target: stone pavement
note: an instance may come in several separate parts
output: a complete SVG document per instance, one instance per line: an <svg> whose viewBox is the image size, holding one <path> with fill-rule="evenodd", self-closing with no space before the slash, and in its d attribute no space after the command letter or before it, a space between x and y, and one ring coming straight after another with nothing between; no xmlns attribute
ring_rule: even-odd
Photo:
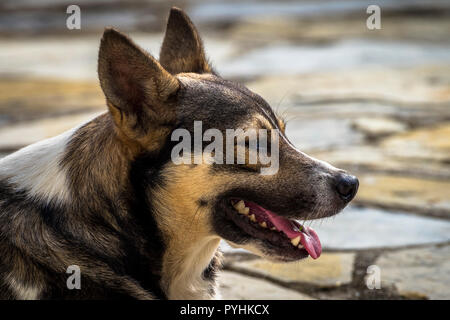
<svg viewBox="0 0 450 320"><path fill-rule="evenodd" d="M365 26L365 9L371 1L356 1L344 7L323 3L281 1L276 3L259 2L248 5L234 1L188 1L183 4L203 34L208 55L222 75L242 82L266 99L287 121L287 134L291 141L303 151L356 174L360 180L360 190L352 205L335 217L306 223L318 232L324 248L323 257L286 264L272 263L260 259L243 250L232 249L224 243L225 271L219 276L224 299L450 299L450 71L449 2L436 0L428 1L427 15L419 14L425 7L412 0L398 2L383 2L382 30L370 31ZM102 1L91 1L83 31L74 35L58 25L57 2L39 5L26 1L17 2L6 0L0 7L0 19L11 21L0 26L0 158L21 147L67 130L105 110L104 100L96 78L96 63L99 40L104 25L114 25L129 33L141 45L157 55L162 38L161 30L168 6L164 2L146 3L137 1L129 9L112 4L102 13ZM369 289L366 284L368 266L379 266L381 289ZM40 12L47 19L17 23L10 19L26 12Z"/></svg>
<svg viewBox="0 0 450 320"><path fill-rule="evenodd" d="M243 275L235 272L223 271L219 276L220 291L222 299L227 300L304 300L312 300L313 298L307 295L266 281L262 281L256 278Z"/></svg>
<svg viewBox="0 0 450 320"><path fill-rule="evenodd" d="M233 263L228 267L234 270L244 273L251 274L265 278L272 278L284 283L304 283L322 287L339 286L343 284L347 284L351 282L355 255L354 253L324 253L316 262L311 259L302 260L298 262L282 263L276 263L261 259Z"/></svg>
<svg viewBox="0 0 450 320"><path fill-rule="evenodd" d="M450 267L450 246L448 246L414 249L407 249L396 252L383 254L379 257L375 263L379 266L383 273L382 278L383 285L390 285L395 287L402 296L409 298L422 297L432 299L449 299L449 291L448 286L450 282L450 273L448 272ZM431 268L434 272L429 272Z"/></svg>

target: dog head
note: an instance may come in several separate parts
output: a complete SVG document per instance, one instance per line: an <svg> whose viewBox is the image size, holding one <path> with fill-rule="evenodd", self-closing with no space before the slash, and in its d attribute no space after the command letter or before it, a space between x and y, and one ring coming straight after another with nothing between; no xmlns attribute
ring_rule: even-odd
<svg viewBox="0 0 450 320"><path fill-rule="evenodd" d="M299 224L296 220L307 220L331 216L342 210L355 195L358 187L358 179L322 161L317 160L298 150L289 140L285 133L285 125L263 98L237 83L222 79L207 61L202 42L193 24L181 10L174 8L170 14L165 37L158 61L135 44L127 37L112 29L106 30L101 42L98 69L100 81L117 135L134 164L133 177L138 180L142 192L150 203L167 244L188 251L192 243L200 239L224 239L234 246L245 248L267 258L286 261L299 259L310 255L316 259L321 253L320 241L314 231ZM213 141L223 146L223 152L217 148L212 151L214 161L200 153L200 162L195 157ZM175 132L181 133L176 137L190 137L189 150L173 151L181 140L173 138ZM250 162L250 155L255 151L264 151L274 163L267 163L257 157L255 162ZM243 161L230 163L227 152L244 149ZM245 133L251 131L266 132L266 142L257 139L255 145ZM227 129L240 129L230 141ZM175 161L173 156L182 154L183 162ZM200 135L200 149L195 143L196 135ZM268 174L261 174L267 168L276 168Z"/></svg>

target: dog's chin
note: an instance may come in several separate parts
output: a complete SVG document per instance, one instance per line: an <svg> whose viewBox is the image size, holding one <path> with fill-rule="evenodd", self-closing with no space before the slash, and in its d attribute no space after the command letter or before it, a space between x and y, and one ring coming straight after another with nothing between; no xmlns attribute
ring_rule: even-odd
<svg viewBox="0 0 450 320"><path fill-rule="evenodd" d="M213 224L215 231L233 247L245 249L257 255L269 260L286 262L299 260L310 256L316 260L320 255L322 250L319 238L312 228L302 226L295 220L286 218L276 214L250 201L245 201L234 198L228 198L218 204L216 212L213 217ZM333 208L329 215L337 213Z"/></svg>

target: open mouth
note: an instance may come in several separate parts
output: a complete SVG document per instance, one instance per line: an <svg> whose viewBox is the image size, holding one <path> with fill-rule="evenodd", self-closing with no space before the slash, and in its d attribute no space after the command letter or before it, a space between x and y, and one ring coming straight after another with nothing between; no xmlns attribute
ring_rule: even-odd
<svg viewBox="0 0 450 320"><path fill-rule="evenodd" d="M293 258L300 258L309 255L315 260L321 255L322 249L319 237L313 229L302 225L295 220L284 218L252 202L236 199L232 199L231 204L233 208L233 213L230 217L238 227L251 236L267 243L273 248L278 248L284 254L286 254Z"/></svg>

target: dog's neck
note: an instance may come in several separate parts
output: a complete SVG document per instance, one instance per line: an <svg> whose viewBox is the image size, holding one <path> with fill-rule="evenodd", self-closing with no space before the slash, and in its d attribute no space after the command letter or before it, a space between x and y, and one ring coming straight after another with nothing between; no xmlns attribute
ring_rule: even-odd
<svg viewBox="0 0 450 320"><path fill-rule="evenodd" d="M209 237L190 244L185 243L177 244L174 240L170 244L164 256L162 278L161 280L163 288L169 299L192 299L197 300L213 299L217 298L215 278L215 269L219 267L221 254L218 249L220 238L214 237Z"/></svg>

